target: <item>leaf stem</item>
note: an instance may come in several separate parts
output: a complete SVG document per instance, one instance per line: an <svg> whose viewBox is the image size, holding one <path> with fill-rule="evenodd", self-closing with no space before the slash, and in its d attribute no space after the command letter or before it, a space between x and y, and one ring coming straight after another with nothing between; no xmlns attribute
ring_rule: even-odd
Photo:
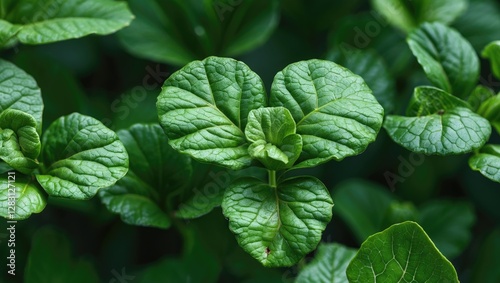
<svg viewBox="0 0 500 283"><path fill-rule="evenodd" d="M276 176L276 171L274 170L268 170L269 176L269 184L272 188L276 188L277 187Z"/></svg>

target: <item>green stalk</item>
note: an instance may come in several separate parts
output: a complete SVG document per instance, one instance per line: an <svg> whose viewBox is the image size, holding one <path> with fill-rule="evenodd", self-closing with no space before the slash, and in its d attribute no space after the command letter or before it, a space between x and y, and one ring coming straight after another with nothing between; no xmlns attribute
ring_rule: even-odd
<svg viewBox="0 0 500 283"><path fill-rule="evenodd" d="M269 184L272 188L276 188L277 187L276 176L276 171L274 170L268 170L269 174Z"/></svg>

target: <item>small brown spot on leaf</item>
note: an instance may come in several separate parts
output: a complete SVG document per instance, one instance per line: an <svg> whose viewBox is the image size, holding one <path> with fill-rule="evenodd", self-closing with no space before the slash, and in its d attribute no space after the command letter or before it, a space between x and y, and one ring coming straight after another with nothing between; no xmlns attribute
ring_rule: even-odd
<svg viewBox="0 0 500 283"><path fill-rule="evenodd" d="M442 110L438 110L437 114L439 115L443 115L445 112L445 110L441 109Z"/></svg>
<svg viewBox="0 0 500 283"><path fill-rule="evenodd" d="M266 247L266 251L265 249L266 255L269 255L271 253L271 249L270 251L269 247Z"/></svg>

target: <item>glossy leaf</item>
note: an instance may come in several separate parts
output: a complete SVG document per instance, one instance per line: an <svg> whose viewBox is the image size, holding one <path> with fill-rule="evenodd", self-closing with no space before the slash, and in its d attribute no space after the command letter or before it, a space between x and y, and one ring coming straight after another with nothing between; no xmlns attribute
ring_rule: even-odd
<svg viewBox="0 0 500 283"><path fill-rule="evenodd" d="M391 112L394 110L395 98L395 81L392 77L386 64L381 56L373 50L361 50L353 52L342 52L335 49L328 53L327 59L345 67L354 73L362 77L375 96L378 101L383 107L386 114Z"/></svg>
<svg viewBox="0 0 500 283"><path fill-rule="evenodd" d="M22 111L10 109L8 109L0 113L0 158L16 170L25 174L29 174L38 167L38 163L36 160L40 153L41 147L40 139L36 129L37 123L32 116Z"/></svg>
<svg viewBox="0 0 500 283"><path fill-rule="evenodd" d="M107 0L76 0L60 1L20 0L3 7L7 10L3 20L10 22L13 26L15 32L10 31L10 35L14 34L20 42L27 44L42 44L71 39L78 38L91 34L105 35L115 32L131 23L133 16L128 9L127 4L122 2Z"/></svg>
<svg viewBox="0 0 500 283"><path fill-rule="evenodd" d="M447 92L462 98L467 98L477 83L479 76L479 60L477 55L470 43L466 40L455 30L439 23L425 23L418 29L413 32L408 36L407 41L413 53L422 67L428 78L433 84Z"/></svg>
<svg viewBox="0 0 500 283"><path fill-rule="evenodd" d="M249 166L252 160L247 150L248 146L244 133L248 115L251 110L263 107L266 103L266 96L264 87L261 79L243 63L229 58L209 57L202 61L193 61L167 79L158 98L157 106L160 123L168 137L170 145L175 149L204 162L209 162L235 169L240 169Z"/></svg>
<svg viewBox="0 0 500 283"><path fill-rule="evenodd" d="M473 170L478 171L483 175L493 181L500 183L500 145L485 145L479 152L472 156L469 160L469 165Z"/></svg>
<svg viewBox="0 0 500 283"><path fill-rule="evenodd" d="M380 13L394 26L406 32L409 32L416 28L420 24L426 22L439 22L445 24L450 24L466 10L468 1L464 0L455 1L453 0L424 0L416 1L394 0L372 0L372 4L376 11Z"/></svg>
<svg viewBox="0 0 500 283"><path fill-rule="evenodd" d="M270 105L274 107L283 106L290 111L297 125L296 133L302 136L303 148L302 153L294 167L298 168L315 166L333 159L339 161L346 157L356 155L364 151L370 142L374 141L382 124L383 110L362 78L348 70L332 62L314 59L291 64L276 75L271 88Z"/></svg>
<svg viewBox="0 0 500 283"><path fill-rule="evenodd" d="M450 259L455 258L460 255L469 244L472 237L472 227L475 222L475 216L473 208L470 204L466 202L442 200L433 200L419 207L420 216L419 223L426 232L443 255Z"/></svg>
<svg viewBox="0 0 500 283"><path fill-rule="evenodd" d="M13 109L23 111L34 117L37 123L37 128L39 134L41 132L41 128L43 107L43 103L40 90L35 80L28 74L11 63L0 59L0 111L4 111L8 109Z"/></svg>
<svg viewBox="0 0 500 283"><path fill-rule="evenodd" d="M26 267L24 271L25 283L46 283L63 282L86 283L96 283L101 281L95 268L89 261L81 258L76 259L72 254L70 241L65 235L50 228L42 228L36 232L33 238L30 252L29 253Z"/></svg>
<svg viewBox="0 0 500 283"><path fill-rule="evenodd" d="M453 266L436 248L423 229L416 222L403 222L405 223L396 224L383 231L369 237L361 246L358 252L347 268L347 275L349 282L353 283L360 282L422 282L435 283L442 282L459 282L456 271Z"/></svg>
<svg viewBox="0 0 500 283"><path fill-rule="evenodd" d="M315 255L314 260L301 270L295 282L296 283L348 283L346 275L346 270L348 265L356 253L356 249L348 248L336 243L331 244L320 244Z"/></svg>
<svg viewBox="0 0 500 283"><path fill-rule="evenodd" d="M333 203L326 187L318 180L312 177L300 177L286 180L274 188L256 179L250 178L240 179L232 184L226 191L222 205L223 213L229 220L229 228L236 236L238 243L242 248L265 266L270 267L290 266L296 263L308 253L315 249L321 238L322 233L332 216L332 210Z"/></svg>
<svg viewBox="0 0 500 283"><path fill-rule="evenodd" d="M209 0L205 1L189 0L168 0L164 1L152 0L131 0L129 2L132 10L137 17L130 26L119 33L122 44L130 53L143 58L175 65L184 65L191 61L213 55L222 56L235 56L248 51L264 43L269 37L277 25L279 16L278 1L274 0L247 0L243 1L223 0Z"/></svg>
<svg viewBox="0 0 500 283"><path fill-rule="evenodd" d="M249 114L248 123L245 132L246 138L252 143L249 147L248 151L252 157L257 159L270 170L279 170L291 167L298 158L302 149L302 140L301 136L296 134L296 124L287 108L279 107L273 108L263 108L252 110Z"/></svg>
<svg viewBox="0 0 500 283"><path fill-rule="evenodd" d="M483 58L486 58L490 60L491 66L493 73L496 77L500 79L500 41L496 41L489 44L483 49L482 54L481 54Z"/></svg>
<svg viewBox="0 0 500 283"><path fill-rule="evenodd" d="M479 107L477 111L478 114L485 118L489 120L491 124L495 127L498 133L500 133L500 94L497 95L492 97L491 97L483 102Z"/></svg>
<svg viewBox="0 0 500 283"><path fill-rule="evenodd" d="M2 188L0 191L0 216L10 220L19 220L26 219L34 213L40 213L46 207L46 195L37 183L30 177L11 171L13 173L3 173L0 179L0 183L2 184Z"/></svg>
<svg viewBox="0 0 500 283"><path fill-rule="evenodd" d="M188 156L179 154L168 145L168 141L160 126L156 124L136 124L126 130L119 130L118 135L129 155L130 161L130 167L126 176L118 181L114 186L100 190L99 195L102 201L110 211L119 214L124 222L128 224L142 226L150 226L167 229L170 225L170 212L166 206L169 196L186 187L186 180L190 179L192 174L191 161Z"/></svg>
<svg viewBox="0 0 500 283"><path fill-rule="evenodd" d="M114 132L106 127L96 119L76 113L61 117L49 126L42 139L42 149L41 160L43 164L40 175L36 175L37 180L49 195L74 199L88 199L94 196L99 189L113 185L127 173L129 164L128 155L122 143Z"/></svg>
<svg viewBox="0 0 500 283"><path fill-rule="evenodd" d="M417 87L415 91L414 97L408 111L411 115L422 115L413 117L395 116L388 116L385 121L384 126L391 138L398 144L411 151L419 153L441 155L460 154L470 152L483 146L488 139L491 133L491 127L487 120L465 107L467 103L445 92L435 88L427 87Z"/></svg>
<svg viewBox="0 0 500 283"><path fill-rule="evenodd" d="M333 199L336 204L333 210L335 215L338 215L348 226L356 237L360 244L369 236L382 230L383 223L386 212L394 199L387 189L372 183L360 180L352 180L346 181L338 185L333 191Z"/></svg>

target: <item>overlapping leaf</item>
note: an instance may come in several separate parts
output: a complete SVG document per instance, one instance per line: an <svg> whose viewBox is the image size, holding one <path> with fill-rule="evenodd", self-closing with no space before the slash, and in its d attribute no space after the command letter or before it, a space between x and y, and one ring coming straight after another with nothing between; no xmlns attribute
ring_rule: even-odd
<svg viewBox="0 0 500 283"><path fill-rule="evenodd" d="M410 48L420 64L429 79L434 85L447 92L462 98L466 99L476 85L479 77L479 60L477 55L470 43L466 40L455 30L439 23L425 23L420 27L409 35L407 39Z"/></svg>
<svg viewBox="0 0 500 283"><path fill-rule="evenodd" d="M303 150L295 168L316 166L332 159L341 160L346 157L356 155L364 151L370 142L374 141L382 123L384 111L362 78L346 69L330 61L318 60L311 60L294 63L288 66L276 75L271 89L270 106L283 106L290 111L297 125L296 133L302 136Z"/></svg>
<svg viewBox="0 0 500 283"><path fill-rule="evenodd" d="M474 155L469 159L469 165L473 170L478 171L486 177L493 181L500 182L500 145L485 145L480 151Z"/></svg>
<svg viewBox="0 0 500 283"><path fill-rule="evenodd" d="M50 195L75 199L87 199L93 197L100 188L111 186L127 173L129 162L127 152L115 132L107 128L100 122L93 118L76 113L67 116L61 117L49 126L42 139L42 151L41 160L43 164L40 175L36 175L37 180Z"/></svg>
<svg viewBox="0 0 500 283"><path fill-rule="evenodd" d="M312 177L299 177L286 180L274 188L256 179L250 178L240 179L232 184L226 191L222 205L223 213L229 220L229 227L236 235L237 241L242 248L265 266L271 267L290 266L297 262L308 253L315 249L321 238L322 232L331 219L333 203L326 187L318 180Z"/></svg>
<svg viewBox="0 0 500 283"><path fill-rule="evenodd" d="M497 131L499 134L500 132L500 94L498 94L494 96L489 98L482 103L479 107L477 111L477 113L488 120Z"/></svg>
<svg viewBox="0 0 500 283"><path fill-rule="evenodd" d="M190 179L192 174L191 161L188 156L177 153L168 145L168 141L161 127L156 124L136 124L126 130L119 131L118 135L127 150L130 160L130 168L126 176L118 181L114 186L100 190L99 195L102 201L110 211L119 214L124 222L133 225L169 228L170 222L168 207L166 207L167 196L181 189L185 189L186 181Z"/></svg>
<svg viewBox="0 0 500 283"><path fill-rule="evenodd" d="M46 195L37 183L30 177L19 174L15 174L12 170L13 174L3 173L0 179L0 183L2 184L2 188L0 191L0 216L10 220L20 220L28 218L34 213L40 213L46 207Z"/></svg>
<svg viewBox="0 0 500 283"><path fill-rule="evenodd" d="M252 160L248 152L248 145L244 133L250 111L265 106L266 102L265 90L261 79L243 63L229 58L209 57L202 61L194 61L175 73L166 81L158 98L157 106L160 123L168 137L171 146L182 153L186 153L203 162L209 162L235 169L239 169L249 166Z"/></svg>

